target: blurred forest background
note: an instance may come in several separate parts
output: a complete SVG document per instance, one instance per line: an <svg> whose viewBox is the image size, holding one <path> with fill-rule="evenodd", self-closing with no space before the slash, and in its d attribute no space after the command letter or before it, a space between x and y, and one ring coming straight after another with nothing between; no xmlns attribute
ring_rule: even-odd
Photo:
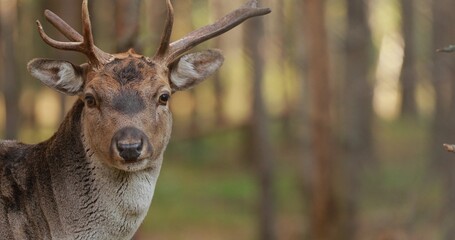
<svg viewBox="0 0 455 240"><path fill-rule="evenodd" d="M455 239L455 156L443 151L442 144L455 142L455 55L436 53L436 49L455 43L455 0L261 0L259 4L272 8L272 14L252 20L198 48L214 47L223 50L226 60L218 74L193 90L175 94L171 102L174 118L173 140L169 145L151 209L136 239L259 239L264 240L287 239L346 240L355 239L402 240ZM52 10L77 29L81 29L80 17L81 1L69 0L0 0L0 137L34 144L50 137L75 99L62 96L45 87L27 73L26 63L36 57L64 59L80 65L86 60L79 54L59 51L45 45L38 34L34 20L39 19L53 37L64 39L43 18L44 9ZM126 51L131 46L144 55L153 56L165 22L165 0L92 0L90 5L96 45L108 52ZM173 0L176 18L173 38L176 39L197 28L208 24L243 4L247 0Z"/></svg>

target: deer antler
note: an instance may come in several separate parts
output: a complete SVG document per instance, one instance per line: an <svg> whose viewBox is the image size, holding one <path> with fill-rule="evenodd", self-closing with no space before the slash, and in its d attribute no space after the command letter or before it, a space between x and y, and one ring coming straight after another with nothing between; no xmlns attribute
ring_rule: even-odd
<svg viewBox="0 0 455 240"><path fill-rule="evenodd" d="M172 33L174 18L174 13L172 4L170 0L167 0L166 2L168 13L165 26L161 39L160 47L155 55L156 58L159 58L165 55L169 47L170 39Z"/></svg>
<svg viewBox="0 0 455 240"><path fill-rule="evenodd" d="M250 18L267 14L272 11L268 8L259 8L257 0L250 0L243 6L233 11L220 19L213 24L200 28L188 34L181 39L169 44L170 36L172 32L173 18L173 11L171 1L167 0L168 11L168 15L159 50L153 58L157 60L162 61L166 64L170 64L183 54L199 44L224 33L230 30Z"/></svg>
<svg viewBox="0 0 455 240"><path fill-rule="evenodd" d="M66 37L72 42L65 42L57 41L51 38L45 33L41 24L38 20L37 22L38 28L40 35L44 42L45 42L52 47L63 50L67 50L81 52L87 56L91 65L98 67L106 63L111 57L111 55L102 51L94 45L93 35L91 25L88 9L88 0L83 0L82 7L82 14L83 36L81 35L71 27L64 21L59 17L52 12L48 10L45 11L45 16L47 20L51 23Z"/></svg>

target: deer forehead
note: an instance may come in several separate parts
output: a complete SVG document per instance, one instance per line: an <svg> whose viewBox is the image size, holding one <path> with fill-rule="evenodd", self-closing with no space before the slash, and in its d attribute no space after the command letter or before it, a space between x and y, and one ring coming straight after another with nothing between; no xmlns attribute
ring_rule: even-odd
<svg viewBox="0 0 455 240"><path fill-rule="evenodd" d="M131 88L137 89L142 92L147 91L156 91L163 87L169 86L168 72L167 68L161 66L150 61L143 57L138 58L136 57L128 57L123 59L117 58L113 60L99 69L92 69L87 73L86 84L86 90L91 88L97 91L103 91L103 89L110 91Z"/></svg>
<svg viewBox="0 0 455 240"><path fill-rule="evenodd" d="M93 69L88 72L85 86L86 92L90 92L95 94L109 104L112 108L118 112L129 115L136 114L147 108L148 99L154 99L160 91L165 91L170 92L167 68L164 68L141 56L129 56L124 58L117 58L99 69Z"/></svg>
<svg viewBox="0 0 455 240"><path fill-rule="evenodd" d="M168 71L167 67L157 64L147 58L139 55L137 56L129 55L128 57L120 58L116 57L111 61L100 68L96 68L89 71L86 82L87 86L91 81L96 80L102 82L104 78L109 78L114 80L121 86L123 86L135 83L141 83L145 80L153 84L156 82L157 84L168 83Z"/></svg>

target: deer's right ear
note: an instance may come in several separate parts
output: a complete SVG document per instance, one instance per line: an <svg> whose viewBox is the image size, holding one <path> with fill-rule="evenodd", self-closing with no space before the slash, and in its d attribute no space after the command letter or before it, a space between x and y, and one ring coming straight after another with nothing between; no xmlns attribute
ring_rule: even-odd
<svg viewBox="0 0 455 240"><path fill-rule="evenodd" d="M180 59L173 68L172 66L170 79L171 81L171 86L174 91L178 91L185 90L191 88L201 82L208 77L217 71L221 66L223 64L224 58L220 50L211 49L205 51L187 54L180 58Z"/></svg>
<svg viewBox="0 0 455 240"><path fill-rule="evenodd" d="M46 85L62 93L69 95L75 95L80 94L83 90L84 81L86 73L87 64L79 66L73 65L72 63L65 61L45 59L34 59L28 63L27 67L32 76L38 79Z"/></svg>

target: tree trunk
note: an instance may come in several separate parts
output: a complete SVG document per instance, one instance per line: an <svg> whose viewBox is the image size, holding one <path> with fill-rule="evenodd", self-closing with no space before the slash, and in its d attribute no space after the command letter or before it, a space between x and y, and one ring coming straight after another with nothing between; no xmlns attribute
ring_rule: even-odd
<svg viewBox="0 0 455 240"><path fill-rule="evenodd" d="M222 84L221 79L222 81L221 75L219 71L217 71L214 76L213 82L214 86L215 102L215 115L216 127L221 127L225 125L226 121L226 119L224 115L223 94L224 93ZM215 1L212 3L213 7L213 11L216 19L218 19L222 17L223 11L223 5L221 1ZM217 38L213 39L215 48L220 48L221 46L221 38Z"/></svg>
<svg viewBox="0 0 455 240"><path fill-rule="evenodd" d="M439 175L443 175L445 186L445 204L441 212L445 213L443 228L445 232L445 239L453 239L455 232L455 163L447 153L443 151L441 144L451 139L455 136L455 128L453 124L455 121L455 64L454 55L448 54L434 53L433 60L432 77L435 91L436 103L435 115L433 125L433 137L431 149L433 149L433 160ZM455 15L452 10L455 9L455 1L451 0L438 0L433 2L433 49L438 49L454 43L455 37L455 30L452 23L455 22Z"/></svg>
<svg viewBox="0 0 455 240"><path fill-rule="evenodd" d="M140 49L137 49L137 39L139 31L139 18L140 12L141 0L115 0L115 20L116 28L115 26L116 46L117 52L124 52L131 48L135 48L136 51L140 52Z"/></svg>
<svg viewBox="0 0 455 240"><path fill-rule="evenodd" d="M305 30L300 25L294 27L295 31L293 38L298 39L295 43L295 48L298 50L294 61L296 65L297 76L299 76L298 80L301 84L300 89L301 92L299 101L299 105L297 114L298 124L297 126L298 130L298 146L300 159L301 173L299 177L300 184L302 191L303 199L307 204L311 205L313 180L315 165L313 150L311 146L311 127L312 123L310 115L310 106L312 106L311 91L309 88L308 64L309 58L307 51L307 40ZM306 17L302 13L304 6L303 1L297 0L295 4L294 12L295 18L294 22L301 23L306 22ZM310 239L310 228L303 230L303 239ZM309 214L304 213L306 217Z"/></svg>
<svg viewBox="0 0 455 240"><path fill-rule="evenodd" d="M292 53L290 51L293 39L290 35L290 24L287 22L285 12L285 3L281 1L274 6L277 9L273 9L274 13L272 17L274 16L275 28L274 30L275 34L273 34L275 38L274 43L277 45L278 49L277 55L274 58L276 62L274 63L277 65L278 71L282 73L284 77L280 81L282 85L282 89L283 101L284 108L282 112L281 120L283 128L283 133L287 138L291 138L294 136L291 124L292 102L291 104L290 94L287 85L291 82L287 74L287 70L286 68L289 64L292 57Z"/></svg>
<svg viewBox="0 0 455 240"><path fill-rule="evenodd" d="M150 15L149 19L150 23L150 27L149 31L151 32L150 37L151 40L148 43L153 51L150 55L153 56L153 55L158 48L160 42L161 34L164 28L166 16L167 16L166 11L166 6L165 1L153 1L148 2L146 1L145 3L147 7L148 12L147 10L148 15Z"/></svg>
<svg viewBox="0 0 455 240"><path fill-rule="evenodd" d="M253 88L253 103L251 123L249 127L250 135L250 146L249 150L256 167L260 193L258 197L259 205L259 232L261 240L272 240L276 239L275 221L275 206L273 184L273 164L270 140L268 136L268 119L262 95L262 87L264 76L264 57L263 50L264 32L263 19L252 19L245 23L245 50L249 57L250 65L252 70Z"/></svg>
<svg viewBox="0 0 455 240"><path fill-rule="evenodd" d="M19 97L21 82L18 76L16 62L16 47L14 34L14 30L17 25L16 19L17 15L17 0L0 0L0 20L1 50L2 48L1 55L3 66L3 71L1 72L2 84L1 89L4 95L6 112L5 135L5 139L14 139L17 137L20 124Z"/></svg>
<svg viewBox="0 0 455 240"><path fill-rule="evenodd" d="M193 0L189 1L182 2L176 6L177 11L181 8L180 14L181 12L180 18L181 20L180 25L181 29L185 32L184 34L188 33L194 30L194 27L193 29L195 18L193 17L193 13L197 6L202 7L200 6L207 7L208 3L204 0ZM202 129L204 127L208 125L207 123L201 124L200 118L200 113L198 107L197 100L197 96L198 90L194 88L189 90L193 99L196 103L195 107L191 111L188 133L192 137L198 136ZM193 152L193 156L198 157L199 151L200 146L196 143L194 143ZM189 12L188 9L192 9Z"/></svg>
<svg viewBox="0 0 455 240"><path fill-rule="evenodd" d="M404 41L404 56L400 79L401 89L401 117L416 117L417 113L416 101L415 97L416 85L418 81L418 76L416 70L416 56L414 36L414 29L415 15L414 6L415 0L401 0L402 26L402 30Z"/></svg>
<svg viewBox="0 0 455 240"><path fill-rule="evenodd" d="M335 239L336 235L336 203L334 191L333 152L332 148L333 144L331 128L330 99L331 94L330 87L328 47L328 41L325 26L325 0L305 0L304 8L305 24L307 40L309 86L311 92L312 104L310 112L311 126L311 140L314 156L314 161L312 181L311 207L310 234L312 239L324 240Z"/></svg>
<svg viewBox="0 0 455 240"><path fill-rule="evenodd" d="M372 99L373 93L371 76L370 72L371 66L372 39L367 16L367 0L346 0L347 8L348 25L345 44L345 77L342 89L343 104L340 111L341 121L341 144L344 158L342 166L343 190L340 221L342 232L338 239L355 239L359 191L361 184L362 165L371 161L373 157L372 142Z"/></svg>

